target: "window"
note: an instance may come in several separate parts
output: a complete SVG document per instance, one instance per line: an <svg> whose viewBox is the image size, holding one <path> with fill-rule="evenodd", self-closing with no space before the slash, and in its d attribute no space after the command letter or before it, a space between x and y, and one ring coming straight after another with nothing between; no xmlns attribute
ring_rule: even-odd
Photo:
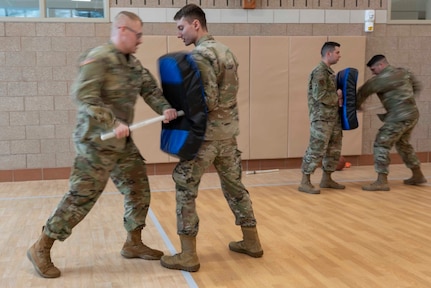
<svg viewBox="0 0 431 288"><path fill-rule="evenodd" d="M391 23L422 23L427 22L431 23L431 0L390 0L388 7L389 19Z"/></svg>
<svg viewBox="0 0 431 288"><path fill-rule="evenodd" d="M4 1L0 1L0 17L7 20L37 20L43 19L50 20L54 18L58 21L59 19L78 20L88 19L93 20L99 20L108 21L108 17L107 13L108 9L108 0L8 0Z"/></svg>

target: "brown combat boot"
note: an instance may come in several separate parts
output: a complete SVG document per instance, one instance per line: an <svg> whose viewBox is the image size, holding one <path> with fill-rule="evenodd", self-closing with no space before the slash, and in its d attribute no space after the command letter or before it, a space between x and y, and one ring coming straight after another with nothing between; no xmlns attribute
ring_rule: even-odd
<svg viewBox="0 0 431 288"><path fill-rule="evenodd" d="M127 238L120 253L123 257L128 258L141 258L147 260L159 260L163 256L163 252L158 250L152 249L142 243L141 236L142 227L135 230L128 232Z"/></svg>
<svg viewBox="0 0 431 288"><path fill-rule="evenodd" d="M311 194L320 194L320 190L315 188L314 187L311 183L310 180L310 174L307 174L303 173L302 179L299 187L298 188L299 191Z"/></svg>
<svg viewBox="0 0 431 288"><path fill-rule="evenodd" d="M411 168L413 174L411 178L407 179L406 179L402 182L407 185L417 185L422 184L427 182L427 181L422 172L419 166L414 168Z"/></svg>
<svg viewBox="0 0 431 288"><path fill-rule="evenodd" d="M44 228L42 228L42 232L39 238L27 251L27 257L32 263L35 269L39 275L45 278L56 278L61 275L61 271L52 263L50 255L50 251L54 243L55 239L48 237L44 232Z"/></svg>
<svg viewBox="0 0 431 288"><path fill-rule="evenodd" d="M387 174L381 173L378 174L378 179L374 182L368 185L363 186L362 189L368 191L389 191L390 189L387 179Z"/></svg>
<svg viewBox="0 0 431 288"><path fill-rule="evenodd" d="M166 256L166 255L161 258L161 264L164 268L182 270L190 272L197 272L200 267L199 259L197 255L196 248L196 236L180 235L181 246L182 252L176 254L172 256Z"/></svg>
<svg viewBox="0 0 431 288"><path fill-rule="evenodd" d="M232 251L249 255L249 256L257 258L262 257L263 253L257 231L256 227L241 227L243 235L243 240L236 242L229 242L229 249Z"/></svg>
<svg viewBox="0 0 431 288"><path fill-rule="evenodd" d="M345 185L342 185L334 181L331 177L332 172L329 172L323 171L322 178L320 184L320 188L324 188L339 189L345 189Z"/></svg>

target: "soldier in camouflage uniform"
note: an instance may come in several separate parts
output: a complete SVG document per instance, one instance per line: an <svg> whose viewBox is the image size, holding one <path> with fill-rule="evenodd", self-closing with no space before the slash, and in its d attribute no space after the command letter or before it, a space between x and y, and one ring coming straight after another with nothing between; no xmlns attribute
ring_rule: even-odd
<svg viewBox="0 0 431 288"><path fill-rule="evenodd" d="M178 37L182 39L187 47L190 43L195 45L192 55L200 70L205 91L208 110L208 118L205 139L195 159L187 161L181 160L173 171L173 178L176 184L176 197L177 231L180 237L182 252L171 256L162 256L161 265L167 268L196 272L200 267L199 259L196 252L196 238L199 227L199 220L196 210L195 201L198 195L198 189L201 178L205 171L213 164L217 171L220 178L222 191L236 219L236 225L240 225L243 233L243 241L229 243L230 250L254 257L261 257L263 253L258 236L255 219L249 194L241 181L241 161L240 152L237 147L236 137L239 133L237 94L239 85L237 72L238 64L234 54L224 45L216 41L207 31L205 14L199 6L193 4L189 4L180 9L173 18L177 21Z"/></svg>
<svg viewBox="0 0 431 288"><path fill-rule="evenodd" d="M158 260L164 254L160 251L151 249L142 243L141 232L144 226L150 202L150 191L144 159L140 154L129 134L128 125L133 122L135 104L139 94L155 112L166 115L167 121L177 118L176 110L172 108L162 94L154 78L132 54L136 52L137 46L142 43L142 21L137 15L129 12L119 12L112 25L111 41L84 54L80 62L79 75L73 86L72 94L78 106L77 123L73 138L77 155L71 172L69 192L65 195L47 221L37 242L27 251L27 255L37 272L42 276L48 278L60 277L61 271L51 262L50 251L55 240L63 241L71 235L73 229L89 212L103 191L110 177L124 197L124 226L129 235L120 253L127 258L141 258L149 260ZM101 133L114 130L116 138L105 141L100 140Z"/></svg>
<svg viewBox="0 0 431 288"><path fill-rule="evenodd" d="M362 189L368 191L389 191L390 188L387 181L387 177L389 170L390 159L389 154L391 149L394 145L406 166L412 170L412 177L404 180L404 184L411 185L416 185L427 182L421 170L419 161L412 146L409 142L412 132L418 121L419 116L419 112L416 105L415 96L421 91L421 85L412 73L403 68L397 68L390 65L384 55L378 55L372 56L367 65L375 76L368 80L358 89L357 98L357 108L359 109L364 101L371 95L376 93L387 113L378 115L380 120L385 123L379 130L376 136L373 149L375 170L378 174L377 180L371 184L363 186Z"/></svg>
<svg viewBox="0 0 431 288"><path fill-rule="evenodd" d="M335 74L330 65L336 64L340 57L340 44L335 42L327 42L322 46L321 53L322 61L314 68L309 77L308 86L308 102L309 116L311 124L310 131L310 139L309 144L302 162L302 179L298 190L310 194L320 194L320 190L311 185L310 176L322 161L323 171L322 178L320 184L321 188L343 189L346 187L332 180L331 175L335 170L341 154L342 136L342 131L341 120L339 114L339 106L342 107L342 97L341 90L337 90L335 80Z"/></svg>

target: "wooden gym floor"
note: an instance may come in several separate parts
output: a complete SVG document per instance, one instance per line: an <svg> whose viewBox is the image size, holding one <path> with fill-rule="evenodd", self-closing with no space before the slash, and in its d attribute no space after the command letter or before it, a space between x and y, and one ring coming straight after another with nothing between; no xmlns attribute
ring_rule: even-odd
<svg viewBox="0 0 431 288"><path fill-rule="evenodd" d="M159 262L136 259L123 259L119 253L126 235L122 225L122 197L110 183L90 214L76 227L71 237L64 242L56 241L51 254L53 261L62 272L62 277L55 279L44 279L38 276L26 256L26 250L37 238L44 223L67 189L67 180L0 183L0 287L101 287L258 287L361 287L431 287L431 176L431 163L424 163L422 168L430 183L420 186L407 186L402 184L402 179L410 177L410 171L402 165L392 165L389 177L391 192L367 192L361 190L361 185L374 181L376 177L372 166L352 167L333 174L333 178L347 186L345 190L322 189L321 195L309 195L296 191L302 174L296 169L243 176L243 180L251 194L264 254L262 258L256 259L229 251L227 246L230 241L241 239L240 228L234 225L234 219L221 192L216 174L206 174L202 181L197 203L200 220L200 232L197 239L197 248L202 268L196 274L162 268ZM176 234L175 201L174 185L170 176L150 176L152 191L152 203L143 237L145 244L171 254L180 250L179 240ZM318 184L321 174L320 168L312 177L312 183Z"/></svg>

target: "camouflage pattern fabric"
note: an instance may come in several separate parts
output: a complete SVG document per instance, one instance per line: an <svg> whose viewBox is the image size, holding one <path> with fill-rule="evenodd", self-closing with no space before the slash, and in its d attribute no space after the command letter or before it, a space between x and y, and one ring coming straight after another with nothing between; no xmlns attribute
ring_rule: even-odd
<svg viewBox="0 0 431 288"><path fill-rule="evenodd" d="M45 227L45 232L49 237L63 241L72 234L72 229L86 216L102 193L110 176L117 188L124 196L124 226L127 231L132 231L140 227L144 227L147 214L150 202L150 190L149 183L146 171L146 165L135 144L129 139L123 152L115 152L108 150L101 150L93 145L79 144L76 145L77 154L71 174L69 184L69 190L63 197L57 207L47 221Z"/></svg>
<svg viewBox="0 0 431 288"><path fill-rule="evenodd" d="M160 90L153 75L141 65L140 61L134 55L129 55L129 60L110 43L97 47L82 56L79 69L79 74L72 87L72 96L78 105L77 124L74 134L74 142L95 142L102 147L112 150L121 151L125 146L126 138L118 139L114 138L106 141L100 140L100 134L114 128L114 120L118 120L130 125L134 118L134 108L138 95L142 96L145 102L158 114L171 107Z"/></svg>
<svg viewBox="0 0 431 288"><path fill-rule="evenodd" d="M341 154L342 138L342 131L341 120L339 115L338 98L334 71L322 61L313 69L309 77L308 86L308 104L310 123L310 139L308 147L303 158L301 170L305 174L312 174L322 161L323 170L329 172L335 171L337 165Z"/></svg>
<svg viewBox="0 0 431 288"><path fill-rule="evenodd" d="M409 142L412 132L418 121L419 113L414 96L419 93L421 89L421 84L412 73L403 68L398 68L388 65L378 74L368 80L358 89L357 98L357 107L360 108L363 102L371 95L376 93L387 113L378 115L380 120L385 123L379 130L376 136L373 149L375 168L376 172L388 174L390 161L389 154L392 147L394 146L408 168L415 168L420 166L420 162L418 159L412 146Z"/></svg>
<svg viewBox="0 0 431 288"><path fill-rule="evenodd" d="M229 48L218 42L209 34L199 39L192 53L194 59L199 67L205 91L208 110L207 128L204 142L195 158L189 161L181 160L173 171L173 178L176 184L177 220L177 232L181 235L197 236L199 226L199 220L196 210L195 201L198 194L198 187L202 176L207 169L212 164L216 167L221 183L223 193L236 219L235 224L243 226L255 226L256 223L249 194L241 181L241 161L240 152L237 148L236 136L239 132L239 122L237 102L237 94L239 85L237 72L238 66L237 60Z"/></svg>
<svg viewBox="0 0 431 288"><path fill-rule="evenodd" d="M141 64L133 55L126 56L118 51L110 42L91 50L82 56L79 69L79 74L72 87L72 95L78 106L77 117L77 123L73 137L75 148L77 154L69 181L69 192L65 194L46 224L45 232L49 237L60 240L64 240L71 235L73 227L79 223L91 209L103 191L109 178L113 180L118 189L124 196L124 227L128 232L144 226L150 200L150 190L144 160L130 137L119 139L114 138L104 141L100 139L101 133L112 130L116 120L129 124L133 122L135 102L140 94L148 105L159 114L171 107L158 87L154 77Z"/></svg>
<svg viewBox="0 0 431 288"><path fill-rule="evenodd" d="M335 171L341 155L342 139L342 128L338 121L315 121L311 123L309 145L303 158L301 170L305 174L312 174L322 161L323 170L327 172L333 172Z"/></svg>
<svg viewBox="0 0 431 288"><path fill-rule="evenodd" d="M195 201L198 195L198 189L201 177L212 163L215 167L220 178L221 188L231 210L235 216L235 225L256 227L256 221L252 207L252 203L248 192L241 181L242 172L240 152L237 148L237 144L235 138L224 140L204 141L196 157L192 160L179 162L173 172L173 178L176 184L176 202L177 224L177 231L179 235L197 236L199 228L199 218L196 209Z"/></svg>
<svg viewBox="0 0 431 288"><path fill-rule="evenodd" d="M333 121L340 121L339 117L338 97L336 85L336 76L333 70L322 61L313 69L309 77L308 84L308 92L307 96L310 122L318 120Z"/></svg>
<svg viewBox="0 0 431 288"><path fill-rule="evenodd" d="M239 82L237 71L239 65L233 53L225 45L215 41L211 35L207 35L199 39L192 53L193 58L196 62L200 71L204 87L208 112L207 126L205 136L205 140L217 140L228 139L239 134L239 121L237 101L236 97L239 87Z"/></svg>
<svg viewBox="0 0 431 288"><path fill-rule="evenodd" d="M412 169L420 166L420 162L414 151L413 147L409 142L412 132L418 121L416 118L415 120L411 120L394 122L386 122L379 130L376 136L373 149L375 167L375 171L378 173L388 174L390 161L389 154L391 149L394 145L397 151L408 168Z"/></svg>
<svg viewBox="0 0 431 288"><path fill-rule="evenodd" d="M403 68L396 68L390 65L388 65L378 74L368 80L358 89L357 98L357 107L359 109L364 101L371 95L376 93L387 112L388 113L379 115L380 120L384 122L393 122L418 119L419 113L416 105L415 96L417 94L421 91L421 84L411 72Z"/></svg>

